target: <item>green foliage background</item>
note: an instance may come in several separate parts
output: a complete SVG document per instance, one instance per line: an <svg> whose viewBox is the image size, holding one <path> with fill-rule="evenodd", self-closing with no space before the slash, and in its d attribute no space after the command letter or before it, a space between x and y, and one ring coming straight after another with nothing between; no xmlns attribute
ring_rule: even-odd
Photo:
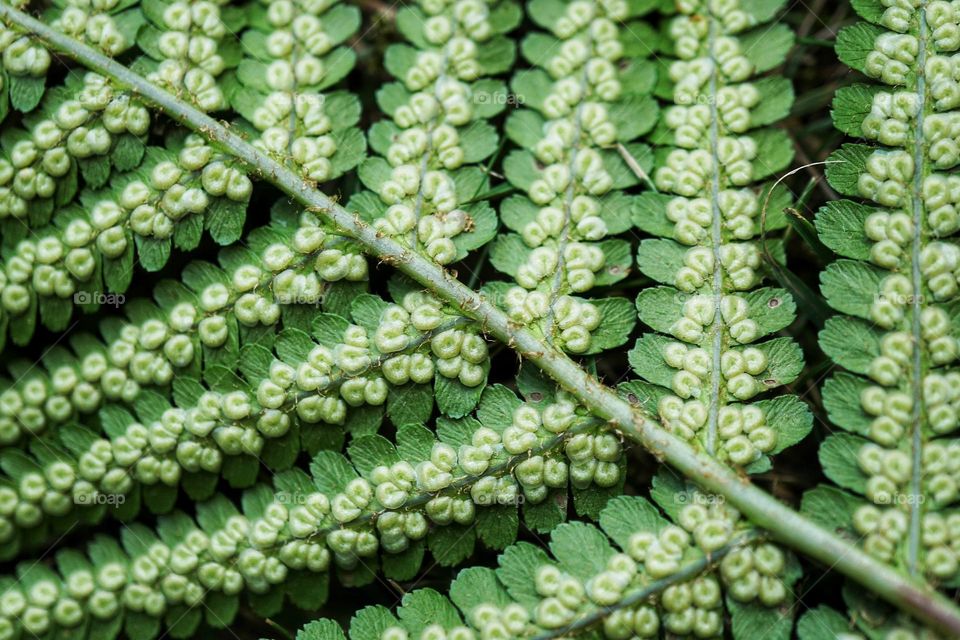
<svg viewBox="0 0 960 640"><path fill-rule="evenodd" d="M805 492L830 482L817 463L820 444L832 431L823 408L822 387L837 365L823 354L817 336L831 312L819 294L821 273L834 256L818 239L812 224L816 210L839 197L826 180L823 163L846 140L830 119L831 104L837 91L861 79L837 59L833 46L840 30L859 21L848 2L790 2L782 19L798 36L780 74L792 83L797 100L779 126L796 150L793 167L801 167L783 180L796 197L783 232L787 269L781 269L772 285L789 290L796 303L796 320L780 333L793 338L801 347L807 364L784 391L800 397L814 414L812 434L776 456L771 467L752 476L753 481L786 503L798 507ZM322 180L324 191L345 203L370 188L370 177L352 169L363 152L356 132L366 132L369 137L386 126L377 103L376 91L393 79L384 53L389 45L403 40L396 22L400 6L376 0L358 0L347 4L360 10L358 30L339 46L351 49L357 63L338 86L358 99L343 97L343 114L338 131L346 157L328 180ZM497 553L477 544L468 560L453 567L429 558L407 581L378 578L348 589L332 579L327 602L307 612L290 606L266 620L244 606L229 630L202 631L223 638L285 637L315 618L332 618L346 627L355 610L378 603L392 609L407 592L427 587L444 593L463 566L496 566ZM191 259L215 262L222 246L270 222L269 212L283 196L271 186L256 181L241 230L234 203L221 198L219 212L230 224L194 231L185 243ZM845 612L844 578L801 557L803 578L795 585L797 615L824 605ZM184 263L179 252L145 242L140 250L141 269L136 269L125 293L127 300L153 296L155 284L164 279L180 280ZM2 355L8 362L33 362L66 334L98 331L98 314L77 315L53 329L38 326L26 346L7 344ZM628 337L614 330L608 344L600 340L594 347L604 355L588 362L600 379L613 386L626 378L631 366L628 348L645 332L639 324ZM496 249L475 251L483 242L458 247L458 261L452 266L461 278L475 287L506 278ZM656 492L659 461L629 441L624 448L627 472L622 493L648 497ZM479 167L493 166L497 187L490 190L488 179L477 172L476 190L497 211L521 190L508 186L498 173L509 159L503 143L475 162ZM491 344L487 382L517 389L517 356L511 349ZM657 285L634 269L628 274L599 284L589 297L634 299L638 291ZM119 533L125 525L109 520L95 528L68 532L57 544L81 547L101 532ZM256 87L244 86L242 70L231 90L240 95L238 111L252 122ZM385 265L370 264L370 292L386 299L392 297ZM517 540L544 545L547 532L530 530L521 519ZM491 113L489 123L500 130L509 115L524 106L507 103L502 111ZM476 215L488 236L493 234L493 210L477 204ZM526 16L512 35L518 39L540 28ZM181 492L174 505L192 514L194 501ZM162 144L165 125L155 123L150 135L153 144ZM64 71L56 65L47 82L52 86L63 81ZM152 528L157 520L143 509L139 521ZM0 572L13 576L14 561L7 557ZM304 451L297 456L297 465L305 469L311 457ZM257 134L250 122L236 127L249 137ZM25 94L12 100L30 101L28 82L17 89ZM227 488L222 493L239 502L241 491ZM370 326L375 328L380 307L369 312ZM230 52L235 66L243 69L240 52ZM520 376L529 376L526 392L533 384L529 366ZM342 295L349 298L360 292L346 287ZM270 478L267 469L253 469L263 479ZM22 116L10 112L5 127ZM174 137L171 149L183 143Z"/></svg>

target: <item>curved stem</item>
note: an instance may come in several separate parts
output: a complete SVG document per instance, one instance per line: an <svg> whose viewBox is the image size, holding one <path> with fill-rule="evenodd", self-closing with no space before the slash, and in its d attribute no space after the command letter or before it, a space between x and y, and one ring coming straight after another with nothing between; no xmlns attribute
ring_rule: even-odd
<svg viewBox="0 0 960 640"><path fill-rule="evenodd" d="M480 323L485 331L531 361L598 416L607 420L625 437L636 441L705 489L722 495L757 526L769 531L774 539L857 581L887 601L953 637L960 637L960 610L942 594L882 564L836 534L817 525L757 487L715 459L694 450L689 444L666 431L656 420L640 412L564 354L512 320L478 293L461 284L450 272L377 232L356 214L351 213L286 168L254 148L223 125L115 61L78 42L13 7L0 3L0 18L40 38L46 46L125 86L176 120L226 149L249 165L251 171L265 179L363 245L370 254L384 262L388 262Z"/></svg>

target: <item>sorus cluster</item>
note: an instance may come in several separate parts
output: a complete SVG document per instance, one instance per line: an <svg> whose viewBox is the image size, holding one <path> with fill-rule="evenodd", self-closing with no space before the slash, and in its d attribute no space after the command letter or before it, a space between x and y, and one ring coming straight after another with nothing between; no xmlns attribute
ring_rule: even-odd
<svg viewBox="0 0 960 640"><path fill-rule="evenodd" d="M93 215L116 226L128 222L130 228L136 235L164 239L171 237L178 221L191 214L202 215L210 205L212 198L224 197L236 202L247 202L252 191L252 183L244 172L198 137L190 135L175 158L158 161L151 169L147 180L134 180L125 185L117 202L102 202L102 209L94 208ZM120 249L118 245L105 248L112 249L108 257L115 257Z"/></svg>
<svg viewBox="0 0 960 640"><path fill-rule="evenodd" d="M734 465L745 466L756 460L760 454L767 454L775 449L777 442L777 434L774 428L766 423L764 412L760 408L746 404L729 404L719 408L716 420L716 435L719 441L718 456L727 459ZM704 440L709 417L709 407L703 400L697 399L684 400L676 396L668 395L661 399L658 405L658 413L666 421L671 432L687 440L699 439Z"/></svg>
<svg viewBox="0 0 960 640"><path fill-rule="evenodd" d="M148 79L176 94L185 96L199 108L207 112L221 110L227 106L226 98L216 79L227 69L225 61L218 51L221 40L229 33L221 17L221 1L199 0L180 0L165 6L159 24L154 25L160 32L157 42L157 50L164 56L155 70L148 75Z"/></svg>
<svg viewBox="0 0 960 640"><path fill-rule="evenodd" d="M866 74L893 88L875 93L871 109L861 125L864 135L891 148L875 150L866 157L857 185L859 195L881 206L864 217L863 232L869 245L869 261L887 272L881 279L868 315L878 327L876 348L864 372L871 381L860 390L859 407L868 420L865 435L870 439L857 450L856 465L865 478L863 493L869 502L855 510L853 523L869 553L889 563L898 562L910 539L918 540L918 555L906 560L930 576L941 580L953 578L958 570L960 520L940 510L958 499L960 451L952 441L934 439L955 432L958 426L957 373L946 369L957 361L960 351L948 305L958 294L960 253L948 237L960 228L956 206L960 198L959 184L950 174L937 172L954 167L960 160L960 149L957 145L958 107L955 52L960 50L960 17L953 2L921 3L887 0L880 23L893 31L879 34L863 65ZM926 68L917 70L922 58ZM921 30L917 20L927 21Z"/></svg>
<svg viewBox="0 0 960 640"><path fill-rule="evenodd" d="M708 421L709 403L717 401L716 394L721 392L727 400L717 408L718 415L711 421L713 430L724 440L738 438L732 442L726 442L735 450L745 448L739 455L727 450L736 458L742 460L757 447L760 451L772 449L776 436L764 430L757 431L765 422L762 410L742 408L730 403L750 400L766 389L760 377L769 367L767 355L762 349L752 347L722 350L718 362L711 356L711 349L678 342L666 344L662 352L665 364L677 371L672 376L671 389L678 397L668 397L661 401L660 408L663 417L670 415L685 415L683 423L696 432ZM755 444L749 447L735 445L744 431L750 434L747 438ZM725 420L720 420L721 409L728 409L722 412ZM744 411L748 413L748 419L743 418ZM684 400L684 408L677 411Z"/></svg>
<svg viewBox="0 0 960 640"><path fill-rule="evenodd" d="M595 483L614 483L619 480L619 470L614 468L610 479L597 472L599 462L593 455L608 461L619 457L619 442L599 441L580 432L566 442L580 442L577 449L566 448L567 460L554 457L546 449L539 451L535 434L514 424L501 432L484 426L475 431L469 443L456 447L443 442L435 442L427 459L419 461L400 460L391 464L377 466L364 476L351 480L342 491L330 496L331 515L339 527L325 534L327 543L341 566L353 566L358 558L374 555L380 547L390 553L399 553L407 549L411 541L421 540L427 533L429 525L470 524L475 520L477 508L517 504L520 492L533 503L545 500L548 488L564 488L569 481L580 488ZM546 406L542 414L530 405L521 405L516 411L517 420L551 425L553 432L545 431L544 442L554 434L562 434L573 422L572 406L562 402Z"/></svg>
<svg viewBox="0 0 960 640"><path fill-rule="evenodd" d="M558 346L571 353L581 353L587 351L591 344L591 332L600 327L601 315L596 306L572 296L562 295L552 301L546 292L539 290L528 290L521 287L512 287L506 294L504 301L508 313L513 320L525 324L552 317L558 333L557 340Z"/></svg>
<svg viewBox="0 0 960 640"><path fill-rule="evenodd" d="M922 516L920 527L920 545L923 555L923 568L926 575L933 579L944 580L953 578L958 570L958 554L960 550L960 518L955 514L928 512ZM866 552L881 560L892 564L897 561L896 554L905 545L908 532L908 513L901 509L884 508L871 505L862 505L853 515L853 525L858 534L863 536L863 547Z"/></svg>
<svg viewBox="0 0 960 640"><path fill-rule="evenodd" d="M376 525L381 545L389 552L397 553L406 549L410 541L422 538L426 533L427 522L443 526L453 523L464 525L474 522L477 508L519 504L520 496L534 504L545 500L550 489L564 489L570 484L581 489L591 485L612 486L620 480L621 445L613 435L597 432L566 433L578 423L574 404L560 400L539 410L530 404L522 404L514 410L513 424L500 431L483 425L474 431L469 442L456 446L440 441L433 443L428 459L417 461L402 460L373 468L366 476L352 480L342 492L331 496L332 514L337 523L348 524L377 514ZM410 509L407 504L429 496L421 508Z"/></svg>
<svg viewBox="0 0 960 640"><path fill-rule="evenodd" d="M340 342L331 348L318 344L311 348L304 361L292 363L274 361L270 368L269 375L259 383L256 394L258 403L265 408L276 410L292 405L301 419L308 423L342 424L346 417L348 406L381 405L387 400L388 384L374 365L374 356L370 349L370 341L365 328L350 324L344 331ZM339 382L338 393L327 395L335 379Z"/></svg>
<svg viewBox="0 0 960 640"><path fill-rule="evenodd" d="M563 449L570 463L531 453L541 445L547 434L563 434L577 422L576 405L562 397L558 402L549 405L540 411L529 405L518 407L513 414L513 423L503 431L502 438L504 450L512 455L529 454L529 458L516 467L516 476L527 499L537 504L547 497L547 489L566 486L567 476L574 487L585 488L593 484L603 487L615 486L621 480L621 471L618 464L622 454L622 445L615 435L608 433L578 433L568 436Z"/></svg>
<svg viewBox="0 0 960 640"><path fill-rule="evenodd" d="M485 376L485 371L476 382L462 375L470 363L460 357L462 352L443 351L434 362L428 354L419 351L429 340L431 352L438 353L434 341L441 336L443 346L465 348L475 360L478 353L486 353L486 346L476 334L454 328L436 333L414 334L403 340L404 344L385 354L379 353L378 345L388 340L381 327L371 335L365 328L352 324L345 327L339 342L333 345L315 344L302 360L275 361L265 379L260 382L256 392L258 404L267 409L279 410L284 407L294 407L299 418L307 423L343 424L349 407L366 405L381 405L386 401L390 383L399 379L427 382L433 378L435 372L479 384ZM395 312L402 307L388 307L386 313ZM456 367L443 362L456 359Z"/></svg>
<svg viewBox="0 0 960 640"><path fill-rule="evenodd" d="M576 620L583 612L602 607L608 607L619 602L629 587L634 584L639 573L637 562L627 554L620 553L612 556L607 560L605 569L585 581L571 575L552 564L544 564L538 568L535 577L535 586L537 593L543 599L537 604L533 617L538 626L548 629L563 628ZM635 608L623 609L607 617L603 625L606 638L657 637L660 626L660 619L656 608L646 603ZM474 616L478 617L478 611L474 609Z"/></svg>
<svg viewBox="0 0 960 640"><path fill-rule="evenodd" d="M393 112L393 121L398 130L386 153L391 174L376 189L381 201L388 206L384 214L374 222L377 230L425 254L440 264L449 264L458 258L460 252L454 242L459 235L471 232L474 222L462 207L474 194L460 193L452 172L464 166L465 151L461 144L461 129L479 117L474 111L474 89L471 83L487 75L478 60L479 48L496 34L489 20L490 8L485 0L456 0L450 3L434 0L422 0L418 4L428 18L423 25L423 35L430 47L418 51L412 65L399 80L410 97Z"/></svg>
<svg viewBox="0 0 960 640"><path fill-rule="evenodd" d="M220 281L184 292L183 299L167 308L165 315L111 329L104 344L92 337L77 341L76 357L50 366L45 374L31 373L0 393L0 443L13 444L24 434L42 434L50 424L62 424L75 416L93 413L104 401L132 403L142 387L161 387L169 385L178 371L192 366L199 358L199 347L218 349L227 342L230 314L245 326L273 326L279 322L281 304L319 304L325 283L343 280L363 280L367 274L367 260L336 242L337 238L326 233L312 213L304 213L289 243L275 242L265 245L258 263L242 264L231 271L220 272ZM51 238L40 241L43 247Z"/></svg>
<svg viewBox="0 0 960 640"><path fill-rule="evenodd" d="M117 136L128 133L138 136L145 134L150 124L150 117L145 107L125 93L114 89L105 78L93 73L87 73L68 99L53 93L44 106L49 116L40 120L13 145L6 157L0 159L0 217L24 218L32 200L53 198L57 181L69 172L75 161L105 155L110 152Z"/></svg>
<svg viewBox="0 0 960 640"><path fill-rule="evenodd" d="M760 377L771 365L763 348L747 346L763 335L748 303L747 293L761 282L762 255L758 241L761 206L760 192L754 185L758 144L751 131L758 126L752 112L762 103L760 91L751 80L757 70L746 54L739 34L756 25L756 20L740 1L718 2L683 1L677 4L680 14L670 22L669 31L678 58L669 67L674 104L665 110L663 118L670 146L664 164L653 173L657 188L669 196L664 214L673 225L673 239L683 246L682 262L671 284L682 292L679 315L668 331L678 342L666 342L661 348L663 360L674 371L670 386L674 394L659 401L659 413L671 430L685 439L700 441L710 453L739 466L748 465L776 447L776 434L760 407L743 404L767 389Z"/></svg>
<svg viewBox="0 0 960 640"><path fill-rule="evenodd" d="M0 639L11 640L24 631L40 635L55 626L66 629L78 627L87 620L109 621L129 610L159 619L175 605L199 606L210 591L232 596L246 590L262 594L285 580L291 568L319 572L328 570L331 554L322 543L308 540L331 509L328 500L320 493L310 493L292 510L280 500L267 501L256 517L239 514L230 504L203 505L199 507L233 514L207 520L202 529L181 513L170 517L179 518L177 542L163 541L147 528L138 526L134 539L147 550L127 551L116 542L103 536L93 543L88 557L77 553L61 564L61 572L45 571L43 578L9 585L0 596Z"/></svg>
<svg viewBox="0 0 960 640"><path fill-rule="evenodd" d="M293 91L299 87L307 87L319 84L323 78L325 68L323 58L333 47L333 39L324 27L323 14L336 3L332 0L265 0L267 20L271 27L265 43L267 51L272 58L268 65L265 80L272 89L279 91Z"/></svg>
<svg viewBox="0 0 960 640"><path fill-rule="evenodd" d="M609 112L623 96L619 65L624 56L619 24L630 17L628 4L619 0L592 2L578 0L568 3L565 10L553 23L552 30L560 45L542 65L553 83L539 110L544 118L542 136L531 151L543 168L526 190L526 196L538 212L521 230L521 238L530 251L514 275L519 287L509 292L506 303L511 316L524 323L542 321L546 333L556 336L559 347L574 353L582 353L590 347L590 334L599 323L599 313L587 302L568 297L571 293L585 293L595 286L596 275L606 264L606 256L599 242L608 236L608 227L601 213L604 198L616 192L613 178L604 162L605 153L618 143L618 130Z"/></svg>
<svg viewBox="0 0 960 640"><path fill-rule="evenodd" d="M683 565L683 559L689 548L694 547L705 553L716 551L731 541L736 533L746 530L750 523L741 520L740 513L721 500L712 500L704 494L694 492L680 511L677 525L669 525L656 532L636 532L629 540L628 552L652 578L664 578L677 572ZM753 543L732 550L721 560L719 577L728 595L741 602L758 601L767 606L777 606L786 600L788 592L783 580L786 568L786 556L778 546L767 543Z"/></svg>
<svg viewBox="0 0 960 640"><path fill-rule="evenodd" d="M333 177L333 167L330 159L337 150L336 140L331 136L331 122L325 111L322 95L277 91L267 96L255 113L253 123L261 133L261 137L254 145L272 154L290 156L308 178L318 182L323 182ZM291 132L291 122L294 128Z"/></svg>
<svg viewBox="0 0 960 640"><path fill-rule="evenodd" d="M2 52L2 61L3 67L10 75L37 78L45 77L50 66L51 58L48 50L29 37L21 34L3 24L0 28L0 52Z"/></svg>
<svg viewBox="0 0 960 640"><path fill-rule="evenodd" d="M475 330L446 325L458 324L461 316L450 313L437 298L425 292L413 292L404 296L401 305L389 305L383 312L374 339L377 350L385 356L382 365L383 374L391 384L404 384L409 381L424 383L433 378L434 368L447 378L457 379L467 387L477 387L487 378L483 364L490 360L486 342ZM429 336L429 347L434 359L426 353L398 353L423 342Z"/></svg>
<svg viewBox="0 0 960 640"><path fill-rule="evenodd" d="M323 182L335 177L331 159L338 149L332 129L332 122L325 109L326 96L310 89L323 82L327 72L327 65L337 61L323 58L345 34L328 32L330 25L340 25L336 18L325 15L336 3L329 0L266 0L265 18L271 28L267 33L256 32L264 41L264 46L270 58L263 66L263 82L271 91L260 100L252 115L252 122L262 135L255 145L283 160L291 159L308 179Z"/></svg>
<svg viewBox="0 0 960 640"><path fill-rule="evenodd" d="M120 0L68 0L57 18L50 23L51 27L100 49L109 56L116 56L130 47L133 43L128 40L111 14L120 2Z"/></svg>

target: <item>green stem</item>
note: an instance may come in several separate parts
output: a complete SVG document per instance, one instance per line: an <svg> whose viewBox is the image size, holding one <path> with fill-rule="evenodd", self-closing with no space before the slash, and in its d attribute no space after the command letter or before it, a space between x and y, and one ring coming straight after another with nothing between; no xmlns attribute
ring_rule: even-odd
<svg viewBox="0 0 960 640"><path fill-rule="evenodd" d="M911 465L907 559L907 568L912 577L922 576L919 566L921 540L922 468L924 401L922 387L924 378L923 335L921 320L924 296L922 295L923 279L921 264L925 219L923 187L926 176L924 123L927 107L927 93L925 73L928 42L926 11L926 2L922 2L918 9L918 36L919 48L916 67L920 70L916 78L917 116L914 128L914 180L912 198L912 213L914 229L911 251L911 281L913 293L911 307L911 330L913 341L910 381L913 406L911 413Z"/></svg>
<svg viewBox="0 0 960 640"><path fill-rule="evenodd" d="M276 622L269 618L265 618L264 621L266 625L278 632L281 636L287 640L294 640L294 636L285 628Z"/></svg>
<svg viewBox="0 0 960 640"><path fill-rule="evenodd" d="M849 577L910 614L954 637L960 637L960 609L929 585L917 582L877 561L836 534L817 525L757 487L715 459L694 450L689 444L666 431L657 421L641 413L565 355L528 330L515 324L508 316L436 264L383 236L361 219L306 183L303 179L259 151L212 118L157 87L138 74L9 5L0 3L0 18L40 38L46 46L125 86L182 124L218 144L249 165L250 169L363 245L372 256L388 262L481 324L484 330L532 362L597 415L607 420L625 437L637 441L706 490L722 495L757 526L769 531L773 538Z"/></svg>
<svg viewBox="0 0 960 640"><path fill-rule="evenodd" d="M720 120L718 104L716 99L710 101L709 143L712 164L711 168L710 191L712 219L711 224L711 246L714 264L712 278L712 292L714 300L714 318L711 328L712 337L711 344L712 365L710 375L710 400L705 449L712 458L716 456L719 414L721 406L721 386L724 321L722 310L724 266L721 255L723 214L719 206L721 161L719 156ZM713 13L709 11L705 14L708 22L708 52L711 63L710 86L710 96L718 96L719 73L715 50L718 26Z"/></svg>

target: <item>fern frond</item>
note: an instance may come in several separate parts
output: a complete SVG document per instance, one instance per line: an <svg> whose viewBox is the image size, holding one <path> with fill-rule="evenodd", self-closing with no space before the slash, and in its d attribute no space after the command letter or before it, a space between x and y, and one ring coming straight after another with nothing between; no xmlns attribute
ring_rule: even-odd
<svg viewBox="0 0 960 640"><path fill-rule="evenodd" d="M755 474L771 468L770 457L802 439L812 428L812 416L801 399L786 394L763 399L764 393L795 381L804 363L799 346L788 338L769 338L795 321L795 304L787 290L762 287L764 252L783 257L782 243L764 238L765 232L786 226L782 213L789 194L763 182L792 161L792 146L783 132L769 126L787 115L794 97L789 80L773 75L757 77L782 63L793 43L793 35L785 25L766 25L782 7L781 2L716 4L691 2L678 4L679 15L668 22L666 52L676 59L662 64L656 93L673 104L665 109L652 137L658 149L654 183L659 192L640 195L633 221L641 229L660 238L641 241L637 259L641 272L662 285L643 290L635 301L640 320L656 332L642 336L629 355L632 368L643 380L622 385L621 392L659 418L668 430L723 463ZM768 608L793 597L788 589L770 590L757 603L730 607L736 637L749 637L749 628L775 613ZM723 586L729 599L750 602L759 594L752 579L740 577ZM655 478L657 485L683 490L685 485L664 473ZM771 633L788 638L791 624L783 620ZM776 214L764 217L764 206Z"/></svg>
<svg viewBox="0 0 960 640"><path fill-rule="evenodd" d="M754 573L763 593L783 591L782 579L793 581L799 577L799 565L776 548L762 541L751 531L743 531L705 552L684 527L669 523L655 506L642 498L620 497L610 502L600 515L600 528L579 522L561 524L553 530L548 551L523 541L508 548L500 555L497 569L472 568L461 571L450 587L449 598L427 588L406 594L395 614L381 606L359 610L350 623L350 640L426 640L488 638L532 638L543 640L578 636L612 638L659 638L664 631L674 636L721 637L724 628L721 583L734 573ZM344 639L343 631L326 620L308 624L301 633L315 640ZM733 625L737 634L785 627L789 635L791 621L774 612L772 618L752 621L751 627ZM725 513L721 504L711 506L711 517Z"/></svg>
<svg viewBox="0 0 960 640"><path fill-rule="evenodd" d="M86 47L66 38L19 11L0 4L0 15L41 35L58 50L124 81L166 111L187 122L189 127L215 138L289 195L319 212L357 240L377 258L395 261L400 270L448 301L463 308L466 314L485 323L491 334L504 341L569 389L594 411L611 420L627 434L663 455L665 459L704 486L729 496L732 503L756 521L773 530L785 541L818 559L834 562L839 570L867 584L888 599L901 598L904 606L945 627L956 628L956 611L941 597L923 592L915 583L847 544L834 534L811 524L710 457L698 452L652 423L556 349L525 328L512 326L507 317L477 294L461 285L445 271L416 252L406 250L306 184L301 177L256 150L215 121L146 82L141 77Z"/></svg>
<svg viewBox="0 0 960 640"><path fill-rule="evenodd" d="M0 29L0 62L5 73L0 88L0 120L5 118L11 107L25 113L33 110L41 100L46 89L46 77L51 64L50 52L32 36L8 25L2 25Z"/></svg>
<svg viewBox="0 0 960 640"><path fill-rule="evenodd" d="M653 137L658 146L658 165L653 178L660 192L641 195L634 220L641 229L663 238L642 241L637 258L641 272L663 285L642 291L636 302L640 320L660 334L643 335L629 355L634 371L653 386L644 395L644 404L663 419L671 431L719 459L754 472L769 469L768 456L796 442L808 432L813 421L802 402L792 396L756 401L758 395L792 382L802 370L802 354L792 339L761 340L787 327L795 318L795 305L788 291L759 287L763 279L762 209L768 196L771 200L765 229L783 227L784 193L760 182L790 164L793 148L782 131L767 127L787 114L794 98L789 81L777 76L755 77L782 63L794 40L787 25L766 26L783 3L767 1L757 8L731 2L716 10L699 3L682 3L679 16L669 21L670 52L678 58L662 70L657 92L674 102L664 112ZM767 241L776 255L783 255L778 242Z"/></svg>
<svg viewBox="0 0 960 640"><path fill-rule="evenodd" d="M357 165L366 156L366 140L357 126L362 106L354 95L344 92L324 92L344 78L355 65L355 52L343 43L355 34L360 25L360 13L358 8L330 0L303 0L295 2L273 2L263 0L246 5L248 27L241 39L244 57L226 88L231 107L245 118L258 140L256 146L315 182L325 182L337 178Z"/></svg>
<svg viewBox="0 0 960 640"><path fill-rule="evenodd" d="M239 64L243 55L238 35L246 23L247 15L241 7L231 5L225 0L160 0L138 4L146 23L137 33L137 45L147 56L136 61L135 68L153 82L204 112L220 111L228 107L228 102L223 87L219 84L221 75Z"/></svg>
<svg viewBox="0 0 960 640"><path fill-rule="evenodd" d="M276 470L289 468L302 448L311 451L343 443L343 426L354 434L375 432L382 421L382 406L396 425L426 421L434 410L430 384L436 377L438 403L444 404L443 378L454 376L463 384L466 359L481 362L487 359L486 345L459 316L447 314L421 294L409 294L404 301L420 325L427 316L430 328L388 337L384 327L409 311L398 305L389 305L375 296L361 296L354 303L356 325L334 314L315 315L310 334L291 325L275 335L259 332L240 349L236 338L224 340L231 346L206 358L202 382L187 375L172 382L172 402L153 392L141 391L128 400L137 415L111 404L98 413L103 436L78 425L61 426L54 435L31 442L30 455L18 449L0 452L0 466L9 477L0 479L5 507L4 528L5 555L16 553L18 541L40 546L59 530L59 520L46 527L48 518L63 519L78 505L82 511L92 507L94 520L104 516L103 503L132 501L115 516L135 516L141 498L156 513L170 510L182 482L195 500L207 497L221 475L235 486L247 486L255 480L261 462ZM239 360L239 376L225 362ZM477 365L481 372L473 387L484 380L485 370ZM325 425L334 426L334 433L324 433ZM448 353L453 346L459 348L459 355Z"/></svg>
<svg viewBox="0 0 960 640"><path fill-rule="evenodd" d="M86 189L75 197L64 191L48 204L62 207L48 226L31 231L29 236L11 245L7 259L1 263L7 284L2 290L3 315L11 338L17 344L26 344L32 336L38 320L53 331L67 329L76 307L89 313L112 301L119 307L135 273L135 262L150 271L160 270L168 261L173 247L188 250L197 248L205 229L220 245L235 242L241 233L253 185L234 160L219 153L194 135L171 140L168 148L125 145L122 155L136 170L115 176L107 187ZM12 242L23 233L12 233L4 238ZM76 187L76 174L71 181Z"/></svg>
<svg viewBox="0 0 960 640"><path fill-rule="evenodd" d="M830 435L820 447L820 459L827 477L840 488L822 487L805 496L805 510L820 519L825 510L873 556L933 585L960 585L960 558L955 547L960 538L960 515L955 508L960 495L960 446L955 439L960 398L958 302L960 259L954 236L960 227L952 170L960 161L953 131L960 105L950 94L957 85L951 70L960 46L955 36L960 17L952 6L930 1L892 7L870 2L856 6L865 21L841 31L836 46L841 60L880 84L857 84L837 92L833 117L838 129L871 144L848 144L837 151L827 177L839 193L858 199L833 201L820 210L816 221L822 242L842 256L821 274L822 291L828 303L841 314L826 322L819 343L831 360L849 372L833 375L823 386L824 404L833 423L844 431Z"/></svg>
<svg viewBox="0 0 960 640"><path fill-rule="evenodd" d="M92 3L84 0L55 0L45 14L44 19L53 27L100 50L108 56L116 57L133 47L136 43L137 33L147 20L135 0L110 0Z"/></svg>
<svg viewBox="0 0 960 640"><path fill-rule="evenodd" d="M846 585L842 591L842 598L849 611L849 615L844 615L825 605L807 611L798 621L797 634L799 640L945 640L949 637L924 626L908 616L884 603L878 601L869 594L855 588L851 585Z"/></svg>
<svg viewBox="0 0 960 640"><path fill-rule="evenodd" d="M633 324L627 300L610 297L592 302L576 297L598 287L614 285L630 274L629 242L611 237L629 230L634 198L626 192L644 181L619 154L627 155L647 173L652 165L651 149L636 140L652 128L657 118L657 102L651 97L656 71L638 34L651 35L650 27L636 20L651 9L649 2L565 2L557 0L529 1L528 16L550 33L533 32L524 39L521 51L534 69L518 72L512 82L510 100L523 107L509 114L505 133L521 149L510 152L503 164L508 182L525 194L508 197L501 205L501 217L511 233L502 234L493 246L490 262L499 270L515 278L517 286L489 286L514 321L531 326L553 344L572 353L595 353L624 344Z"/></svg>
<svg viewBox="0 0 960 640"><path fill-rule="evenodd" d="M125 632L156 636L163 622L178 637L200 621L199 603L231 599L244 588L263 595L267 616L279 608L286 592L296 605L316 608L326 599L326 572L333 559L343 580L357 585L373 579L380 553L383 572L398 579L408 579L419 569L427 544L439 563L460 563L473 546L473 536L465 536L463 525L476 521L476 534L491 547L502 548L515 539L521 493L532 503L543 503L538 517L540 531L555 527L565 515L555 502L544 503L548 490L574 485L586 501L591 483L608 486L622 482L619 441L598 431L600 422L577 414L568 399L523 403L503 387L490 387L474 418L444 421L439 425L440 441L426 428L410 424L399 429L396 446L378 435L357 436L349 447L350 461L331 450L318 453L311 465L312 479L298 469L277 473L272 489L261 484L245 491L241 511L221 495L198 504L196 521L179 512L159 517L156 532L140 524L128 525L119 542L99 535L85 558L70 549L59 554L60 576L44 568L37 579L20 585L4 584L0 631L20 628L37 634L52 624L65 628L82 626L86 615L119 631L119 618L125 618ZM26 616L16 603L35 588L53 592L52 600L31 600L32 611ZM130 572L125 581L112 581L98 577L110 563ZM185 416L184 429L191 432L214 418L194 412ZM97 591L75 588L87 570L95 571ZM133 515L119 486L112 500L128 517ZM156 421L150 428L138 427L153 444L159 443ZM209 495L214 486L195 477L191 482L194 493L204 484ZM117 412L112 412L108 432L124 425ZM128 426L123 439L135 449L137 436ZM81 440L77 429L64 429L66 440ZM114 458L135 454L129 445L114 452ZM214 431L214 442L224 446L228 433ZM173 410L164 410L159 421L169 427ZM159 414L164 401L156 396L150 409ZM164 500L163 493L145 494L143 500ZM269 457L272 470L285 466L274 456ZM88 473L95 464L87 460L77 472ZM209 393L200 405L209 410L214 400ZM223 413L235 413L235 403L223 406ZM181 399L191 392L180 388L175 396ZM220 625L230 623L233 614L221 617ZM98 504L94 494L83 502ZM185 613L186 624L176 620Z"/></svg>
<svg viewBox="0 0 960 640"><path fill-rule="evenodd" d="M280 203L271 211L275 223L249 233L244 246L221 250L220 269L202 262L186 268L183 283L164 282L157 287L154 300L122 300L126 321L110 317L101 322L101 337L87 335L71 336L69 349L53 347L42 360L43 367L11 365L8 370L15 382L4 382L0 405L0 441L4 447L45 432L51 424L56 425L96 411L105 401L133 403L141 387L166 388L178 373L198 372L201 363L235 365L240 343L254 339L256 331L276 327L285 314L288 324L325 299L333 307L337 289L367 278L367 263L354 244L324 230L312 214L299 215L295 208ZM144 209L158 209L154 218L177 206L185 223L201 221L180 203L204 199L201 176L195 173L190 181L176 183L164 192L155 192L136 179L126 185L134 195L155 194ZM122 219L123 209L118 203L99 199L92 203L92 220L106 225ZM131 275L121 256L115 265L102 261L103 280L124 288ZM233 223L229 218L229 205L212 208L221 212L217 234L232 234ZM161 178L175 177L181 171L170 161L153 170ZM192 145L187 156L211 157L211 147ZM125 239L119 245L130 259L133 251ZM161 149L150 152L156 158L167 157ZM309 329L309 321L301 320L299 325ZM80 218L79 228L91 227ZM143 239L140 253L148 253ZM88 292L91 303L97 298Z"/></svg>
<svg viewBox="0 0 960 640"><path fill-rule="evenodd" d="M486 121L503 111L507 88L493 77L511 69L515 55L513 42L504 35L516 27L522 15L514 1L502 0L488 4L479 0L446 4L425 0L397 12L397 26L410 43L390 45L385 55L384 65L396 80L377 91L379 108L392 119L377 122L369 130L370 147L381 157L371 157L359 168L359 177L368 191L353 197L348 205L381 233L442 265L463 259L469 251L487 243L496 234L497 216L488 202L474 200L489 189L489 178L478 165L498 150L498 132Z"/></svg>

